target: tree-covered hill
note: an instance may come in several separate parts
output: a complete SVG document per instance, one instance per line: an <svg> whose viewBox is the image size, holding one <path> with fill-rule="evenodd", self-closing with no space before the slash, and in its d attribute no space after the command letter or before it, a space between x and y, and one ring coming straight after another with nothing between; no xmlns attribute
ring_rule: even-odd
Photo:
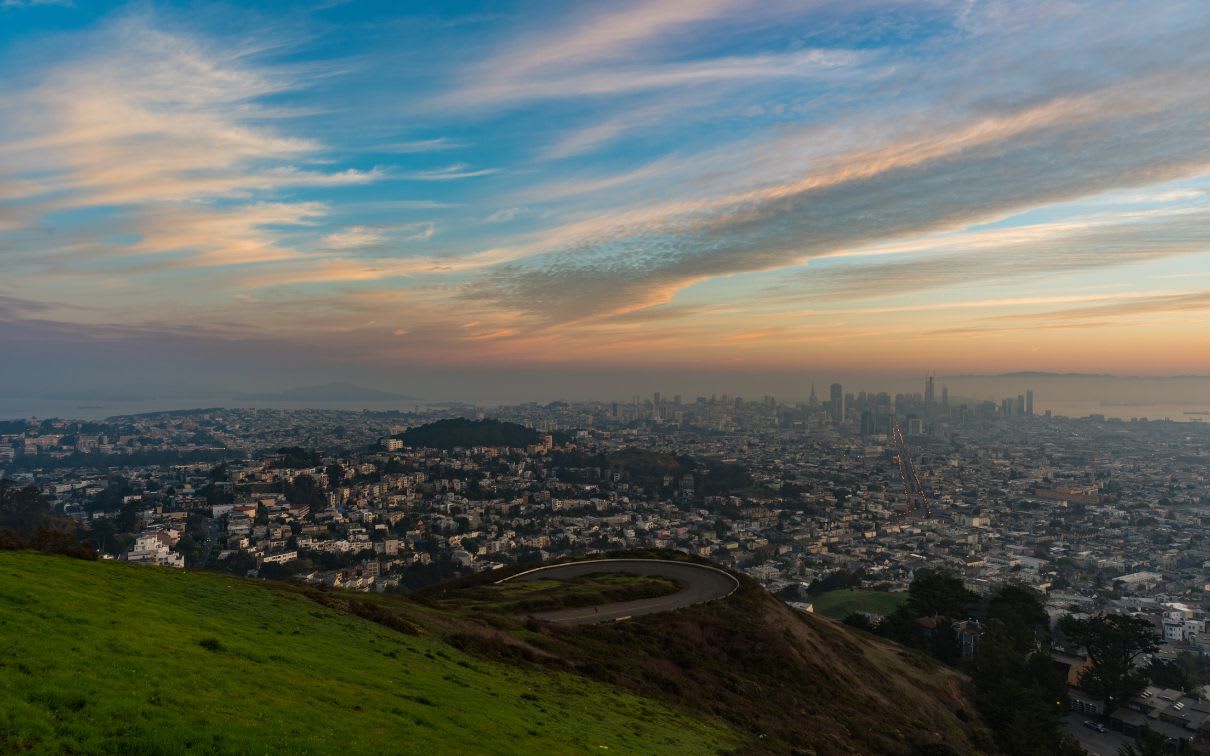
<svg viewBox="0 0 1210 756"><path fill-rule="evenodd" d="M424 447L447 450L456 447L523 447L539 443L543 434L519 424L491 419L475 420L456 418L443 420L412 428L397 436L409 447Z"/></svg>

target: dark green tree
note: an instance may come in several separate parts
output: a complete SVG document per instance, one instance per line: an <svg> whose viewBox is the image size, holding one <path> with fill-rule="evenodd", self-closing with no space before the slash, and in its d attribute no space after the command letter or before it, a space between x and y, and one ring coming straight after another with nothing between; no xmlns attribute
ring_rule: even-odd
<svg viewBox="0 0 1210 756"><path fill-rule="evenodd" d="M143 506L140 501L132 500L122 504L118 515L114 520L115 527L118 532L131 533L139 527Z"/></svg>
<svg viewBox="0 0 1210 756"><path fill-rule="evenodd" d="M843 624L865 631L874 631L874 625L867 614L860 612L851 612L843 618Z"/></svg>
<svg viewBox="0 0 1210 756"><path fill-rule="evenodd" d="M282 447L276 452L281 457L270 465L275 468L295 469L312 468L318 466L320 462L319 454L298 446Z"/></svg>
<svg viewBox="0 0 1210 756"><path fill-rule="evenodd" d="M1086 650L1093 665L1082 673L1079 682L1080 687L1103 701L1106 718L1126 701L1142 692L1148 681L1147 669L1135 666L1135 661L1144 654L1152 653L1158 649L1157 635L1150 621L1126 615L1103 615L1080 619L1067 615L1060 622L1060 628L1066 637Z"/></svg>
<svg viewBox="0 0 1210 756"><path fill-rule="evenodd" d="M923 641L922 630L917 617L907 605L902 605L881 620L876 627L876 632L903 645L919 648L923 647Z"/></svg>
<svg viewBox="0 0 1210 756"><path fill-rule="evenodd" d="M89 507L90 511L116 511L122 508L124 498L135 493L133 488L128 480L120 475L111 476L106 487L95 496Z"/></svg>
<svg viewBox="0 0 1210 756"><path fill-rule="evenodd" d="M1152 659L1148 672L1152 684L1166 688L1178 689L1186 693L1193 693L1207 683L1205 664L1196 656L1186 651L1180 651L1174 660Z"/></svg>
<svg viewBox="0 0 1210 756"><path fill-rule="evenodd" d="M1001 749L1009 755L1081 753L1061 731L1061 718L1066 710L1066 687L1064 677L1050 661L1046 614L1040 594L1030 589L1011 584L1003 587L989 599L984 633L980 637L973 672L976 688L976 705L991 728Z"/></svg>
<svg viewBox="0 0 1210 756"><path fill-rule="evenodd" d="M1020 653L1029 653L1040 647L1048 645L1050 634L1049 628L1050 620L1039 593L1030 587L1017 584L1006 584L989 599L986 615L987 621L998 620L1011 639L1014 648Z"/></svg>
<svg viewBox="0 0 1210 756"><path fill-rule="evenodd" d="M916 571L909 589L908 607L916 617L940 616L952 618L961 618L969 614L978 597L972 592L966 589L961 579L952 573L942 570L922 569Z"/></svg>
<svg viewBox="0 0 1210 756"><path fill-rule="evenodd" d="M284 493L289 503L305 505L311 508L312 512L322 510L327 504L327 497L321 486L309 475L303 475L297 476L284 485Z"/></svg>

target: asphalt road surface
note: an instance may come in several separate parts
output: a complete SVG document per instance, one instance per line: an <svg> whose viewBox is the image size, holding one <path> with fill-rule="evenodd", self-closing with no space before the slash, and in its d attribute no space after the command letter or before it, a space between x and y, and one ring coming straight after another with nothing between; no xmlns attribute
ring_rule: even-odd
<svg viewBox="0 0 1210 756"><path fill-rule="evenodd" d="M627 574L659 576L675 580L683 586L679 592L659 597L537 613L531 615L536 619L548 622L576 625L593 624L622 620L637 616L669 611L714 600L729 595L740 586L735 578L719 569L686 562L634 559L607 559L571 563L539 568L515 575L498 582L549 579L567 579L597 573L614 572Z"/></svg>
<svg viewBox="0 0 1210 756"><path fill-rule="evenodd" d="M1077 740L1090 756L1117 756L1120 747L1135 740L1116 732L1101 733L1083 726L1083 721L1097 719L1095 715L1072 713L1064 718L1063 729Z"/></svg>

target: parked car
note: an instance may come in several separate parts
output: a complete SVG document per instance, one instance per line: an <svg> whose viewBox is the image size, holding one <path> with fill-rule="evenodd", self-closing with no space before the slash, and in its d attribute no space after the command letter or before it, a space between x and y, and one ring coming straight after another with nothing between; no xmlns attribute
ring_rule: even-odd
<svg viewBox="0 0 1210 756"><path fill-rule="evenodd" d="M1083 724L1088 728L1096 731L1100 733L1106 733L1107 731L1105 726L1097 722L1089 720L1085 720Z"/></svg>

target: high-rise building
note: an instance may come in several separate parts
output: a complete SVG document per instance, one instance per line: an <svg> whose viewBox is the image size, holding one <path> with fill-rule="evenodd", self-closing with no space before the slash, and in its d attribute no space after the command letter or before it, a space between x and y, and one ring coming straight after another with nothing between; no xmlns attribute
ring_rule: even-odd
<svg viewBox="0 0 1210 756"><path fill-rule="evenodd" d="M941 402L942 406L948 408L949 404L948 395L948 388L943 385L941 395Z"/></svg>
<svg viewBox="0 0 1210 756"><path fill-rule="evenodd" d="M861 436L871 436L875 434L876 430L875 416L872 411L866 409L861 412L860 427Z"/></svg>
<svg viewBox="0 0 1210 756"><path fill-rule="evenodd" d="M1020 416L1026 414L1026 400L1024 395L1018 395L1015 407L1014 414Z"/></svg>
<svg viewBox="0 0 1210 756"><path fill-rule="evenodd" d="M926 382L924 398L927 405L931 405L934 403L935 393L934 377L931 375L927 377Z"/></svg>
<svg viewBox="0 0 1210 756"><path fill-rule="evenodd" d="M833 424L840 425L844 422L845 412L845 400L842 386L838 383L833 383L830 388L830 409L832 416Z"/></svg>
<svg viewBox="0 0 1210 756"><path fill-rule="evenodd" d="M1034 413L1034 397L1032 389L1027 389L1025 396L1025 414L1032 416Z"/></svg>

